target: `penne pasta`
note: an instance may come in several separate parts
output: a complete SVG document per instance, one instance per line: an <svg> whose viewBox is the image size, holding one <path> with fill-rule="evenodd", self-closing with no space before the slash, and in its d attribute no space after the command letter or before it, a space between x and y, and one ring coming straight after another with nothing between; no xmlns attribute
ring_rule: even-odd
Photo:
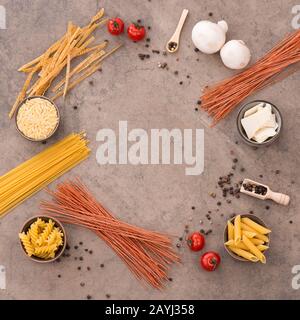
<svg viewBox="0 0 300 320"><path fill-rule="evenodd" d="M243 235L242 238L243 243L248 247L249 251L257 257L261 262L265 264L266 263L266 259L262 252L246 237L248 236Z"/></svg>
<svg viewBox="0 0 300 320"><path fill-rule="evenodd" d="M230 246L245 250L249 250L248 249L243 243L244 242L241 242L236 245L234 241L235 240L230 240L226 242L225 243L226 246Z"/></svg>
<svg viewBox="0 0 300 320"><path fill-rule="evenodd" d="M242 249L237 248L232 246L229 246L229 249L233 252L239 256L244 258L248 260L253 262L257 262L259 260L256 256L249 252Z"/></svg>
<svg viewBox="0 0 300 320"><path fill-rule="evenodd" d="M235 217L234 222L234 238L235 244L238 244L241 240L241 216L239 215Z"/></svg>
<svg viewBox="0 0 300 320"><path fill-rule="evenodd" d="M263 240L255 238L251 238L249 239L254 245L258 246L259 245L263 245L265 242Z"/></svg>
<svg viewBox="0 0 300 320"><path fill-rule="evenodd" d="M246 217L241 219L243 223L244 223L249 226L253 229L257 231L259 233L264 235L269 233L272 231L262 226L257 223Z"/></svg>
<svg viewBox="0 0 300 320"><path fill-rule="evenodd" d="M269 247L265 245L262 244L257 246L258 250L263 251L267 251L265 250L269 249Z"/></svg>
<svg viewBox="0 0 300 320"><path fill-rule="evenodd" d="M242 230L242 235L245 235L249 238L254 238L257 234L256 233L244 230Z"/></svg>
<svg viewBox="0 0 300 320"><path fill-rule="evenodd" d="M233 240L234 238L234 228L233 224L229 221L227 223L228 236L228 240Z"/></svg>
<svg viewBox="0 0 300 320"><path fill-rule="evenodd" d="M258 232L254 229L246 224L242 222L241 221L241 226L242 230L248 231L251 232L256 233L255 239L256 238L262 240L264 242L269 242L269 238L265 235Z"/></svg>

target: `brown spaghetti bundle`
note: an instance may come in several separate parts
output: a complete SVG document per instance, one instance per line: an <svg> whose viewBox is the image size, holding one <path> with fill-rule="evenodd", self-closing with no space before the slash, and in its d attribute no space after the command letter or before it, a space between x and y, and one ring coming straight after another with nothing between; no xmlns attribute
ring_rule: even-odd
<svg viewBox="0 0 300 320"><path fill-rule="evenodd" d="M250 95L272 83L281 72L287 69L287 67L294 65L300 61L300 29L287 37L271 50L266 55L244 71L211 87L205 89L202 98L201 96L202 107L209 115L213 117L213 125L215 124L225 117L241 102Z"/></svg>
<svg viewBox="0 0 300 320"><path fill-rule="evenodd" d="M112 248L127 265L131 271L135 274L138 279L143 280L147 283L158 289L163 287L164 282L168 280L167 273L170 265L180 261L179 257L173 250L171 244L171 239L166 235L140 228L121 221L117 219L97 201L85 186L78 179L74 181L68 181L58 185L56 192L48 191L52 197L52 201L42 201L41 208L44 213L50 215L59 219L64 222L85 227L93 231Z"/></svg>

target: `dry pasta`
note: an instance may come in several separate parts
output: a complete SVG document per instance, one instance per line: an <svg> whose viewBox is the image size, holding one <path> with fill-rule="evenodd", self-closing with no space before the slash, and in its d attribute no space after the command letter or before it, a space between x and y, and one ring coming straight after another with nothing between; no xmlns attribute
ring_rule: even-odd
<svg viewBox="0 0 300 320"><path fill-rule="evenodd" d="M241 226L242 230L245 230L251 232L256 233L256 238L262 240L264 242L269 242L269 240L267 236L260 233L259 233L251 227L246 224L242 222L241 221Z"/></svg>
<svg viewBox="0 0 300 320"><path fill-rule="evenodd" d="M272 231L262 226L248 218L242 218L242 222L258 232L259 233L264 235L269 233Z"/></svg>
<svg viewBox="0 0 300 320"><path fill-rule="evenodd" d="M232 251L238 255L248 260L253 262L257 262L258 260L258 258L256 256L245 250L241 249L231 246L229 246L230 250Z"/></svg>
<svg viewBox="0 0 300 320"><path fill-rule="evenodd" d="M238 214L235 218L227 222L227 229L226 233L227 239L224 244L228 250L245 259L253 262L257 262L259 261L265 264L266 263L266 259L263 253L265 251L269 248L268 244L269 240L268 235L266 235L272 231L255 222L250 218L242 217Z"/></svg>
<svg viewBox="0 0 300 320"><path fill-rule="evenodd" d="M63 244L64 235L58 226L54 228L55 224L51 219L47 222L39 218L31 224L27 232L23 232L18 235L26 252L30 256L34 256L43 259L50 259L54 258L57 251ZM31 236L34 235L34 237Z"/></svg>
<svg viewBox="0 0 300 320"><path fill-rule="evenodd" d="M228 232L228 240L233 240L234 238L234 228L233 224L229 221L227 222Z"/></svg>
<svg viewBox="0 0 300 320"><path fill-rule="evenodd" d="M266 259L264 255L262 253L245 235L243 235L242 240L244 244L248 247L249 251L257 257L261 262L265 264L266 263Z"/></svg>
<svg viewBox="0 0 300 320"><path fill-rule="evenodd" d="M0 177L0 217L56 179L71 169L89 156L90 150L87 146L87 141L84 134L71 134L59 142L51 146L47 149ZM36 242L36 230L31 235Z"/></svg>
<svg viewBox="0 0 300 320"><path fill-rule="evenodd" d="M235 244L238 244L241 240L241 219L240 215L239 215L235 217L234 224L234 236Z"/></svg>

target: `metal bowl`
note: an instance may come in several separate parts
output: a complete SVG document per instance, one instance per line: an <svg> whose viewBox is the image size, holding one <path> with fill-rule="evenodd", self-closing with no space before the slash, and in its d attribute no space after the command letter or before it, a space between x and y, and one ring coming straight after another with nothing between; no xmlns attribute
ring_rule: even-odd
<svg viewBox="0 0 300 320"><path fill-rule="evenodd" d="M40 218L46 222L47 222L51 219L54 223L56 228L57 227L62 231L63 235L63 245L59 247L59 248L56 253L54 258L50 259L43 259L38 257L32 256L28 256L24 247L20 239L20 244L25 255L32 260L39 263L49 263L54 261L58 259L63 253L66 247L67 239L65 230L61 222L56 219L52 217L44 216L35 216L26 221L23 226L20 233L24 232L26 233L30 227L32 223L33 223L39 218Z"/></svg>
<svg viewBox="0 0 300 320"><path fill-rule="evenodd" d="M50 99L44 96L32 96L24 99L18 106L16 111L15 122L17 130L20 134L22 136L26 139L30 141L37 142L42 142L52 137L56 132L59 126L60 122L61 119L59 110L56 104ZM55 108L57 113L58 121L56 126L53 131L47 138L39 140L36 140L26 136L18 127L17 118L20 107L28 100L34 99L37 98L38 98L46 100L50 102Z"/></svg>
<svg viewBox="0 0 300 320"><path fill-rule="evenodd" d="M226 224L224 231L224 245L225 249L230 256L235 259L244 262L252 262L250 261L237 255L228 248L225 244L228 240L228 230L227 221ZM266 228L268 228L267 226L262 219L254 215L250 214L245 214L240 216L242 218L246 217ZM229 220L229 221L233 223L235 218L236 217L234 217ZM269 241L268 246L270 245L270 234L268 234Z"/></svg>
<svg viewBox="0 0 300 320"><path fill-rule="evenodd" d="M262 100L256 100L247 103L243 105L240 109L238 113L237 120L237 128L239 133L243 140L247 144L251 146L259 147L260 146L266 146L271 144L278 139L279 136L282 129L283 123L282 116L279 110L275 105L270 102ZM241 123L241 121L244 117L245 112L260 103L267 103L271 105L272 109L272 113L275 114L276 122L278 123L277 134L274 136L269 138L265 141L261 143L259 143L253 140L248 138L244 129Z"/></svg>

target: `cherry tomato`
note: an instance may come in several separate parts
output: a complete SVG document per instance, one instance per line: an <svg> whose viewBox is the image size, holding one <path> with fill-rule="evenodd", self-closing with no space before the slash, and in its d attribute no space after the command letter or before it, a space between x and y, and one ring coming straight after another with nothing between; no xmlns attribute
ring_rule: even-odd
<svg viewBox="0 0 300 320"><path fill-rule="evenodd" d="M143 39L145 37L146 33L145 27L135 23L131 23L133 24L130 24L127 30L128 37L132 40L135 41L139 41Z"/></svg>
<svg viewBox="0 0 300 320"><path fill-rule="evenodd" d="M199 232L195 232L191 234L190 234L187 240L187 243L191 250L194 251L199 251L204 248L205 243L205 239L203 235Z"/></svg>
<svg viewBox="0 0 300 320"><path fill-rule="evenodd" d="M201 260L201 264L204 269L208 271L213 271L217 268L221 261L220 255L218 253L211 251L213 252L208 252L202 255Z"/></svg>
<svg viewBox="0 0 300 320"><path fill-rule="evenodd" d="M124 23L121 18L115 17L117 18L109 19L107 26L109 32L113 35L118 35L124 32Z"/></svg>

